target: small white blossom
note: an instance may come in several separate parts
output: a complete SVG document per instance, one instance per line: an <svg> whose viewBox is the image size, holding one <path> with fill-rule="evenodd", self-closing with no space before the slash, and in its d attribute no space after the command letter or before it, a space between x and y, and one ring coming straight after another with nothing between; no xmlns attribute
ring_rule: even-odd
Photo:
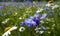
<svg viewBox="0 0 60 36"><path fill-rule="evenodd" d="M16 28L18 27L14 26L8 30L12 31L18 29Z"/></svg>
<svg viewBox="0 0 60 36"><path fill-rule="evenodd" d="M42 12L44 9L40 8L42 9L36 11L36 13Z"/></svg>
<svg viewBox="0 0 60 36"><path fill-rule="evenodd" d="M19 30L21 32L22 32L26 29L24 27L20 27Z"/></svg>
<svg viewBox="0 0 60 36"><path fill-rule="evenodd" d="M52 5L52 9L58 8L59 6L58 5L54 5L53 7Z"/></svg>
<svg viewBox="0 0 60 36"><path fill-rule="evenodd" d="M46 6L50 7L52 5L50 4L46 4Z"/></svg>
<svg viewBox="0 0 60 36"><path fill-rule="evenodd" d="M45 32L43 31L38 32L41 34L42 34Z"/></svg>
<svg viewBox="0 0 60 36"><path fill-rule="evenodd" d="M20 16L19 19L22 19Z"/></svg>
<svg viewBox="0 0 60 36"><path fill-rule="evenodd" d="M2 22L3 24L7 23L10 19L8 18L6 19Z"/></svg>
<svg viewBox="0 0 60 36"><path fill-rule="evenodd" d="M54 5L53 3L49 3L45 5L48 7L50 7Z"/></svg>

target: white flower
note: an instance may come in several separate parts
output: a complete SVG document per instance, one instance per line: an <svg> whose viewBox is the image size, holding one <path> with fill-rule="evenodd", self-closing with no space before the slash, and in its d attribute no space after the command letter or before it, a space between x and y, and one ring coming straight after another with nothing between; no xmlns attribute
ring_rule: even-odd
<svg viewBox="0 0 60 36"><path fill-rule="evenodd" d="M4 19L6 20L2 22L3 24L7 23L10 19L8 18L6 19Z"/></svg>
<svg viewBox="0 0 60 36"><path fill-rule="evenodd" d="M53 7L52 5L52 9L58 8L59 6L58 5L54 5Z"/></svg>
<svg viewBox="0 0 60 36"><path fill-rule="evenodd" d="M42 9L36 11L36 13L42 12L44 9L40 8Z"/></svg>
<svg viewBox="0 0 60 36"><path fill-rule="evenodd" d="M46 6L50 7L52 5L50 4L46 4Z"/></svg>
<svg viewBox="0 0 60 36"><path fill-rule="evenodd" d="M21 32L22 32L26 29L24 27L20 27L19 30Z"/></svg>
<svg viewBox="0 0 60 36"><path fill-rule="evenodd" d="M41 34L42 34L45 32L43 31L38 32Z"/></svg>
<svg viewBox="0 0 60 36"><path fill-rule="evenodd" d="M19 19L22 19L20 16Z"/></svg>
<svg viewBox="0 0 60 36"><path fill-rule="evenodd" d="M50 7L54 5L53 3L49 3L45 5L48 7Z"/></svg>
<svg viewBox="0 0 60 36"><path fill-rule="evenodd" d="M15 26L14 26L11 28L1 36L7 36L11 34L11 30L12 31L16 29L18 28Z"/></svg>
<svg viewBox="0 0 60 36"><path fill-rule="evenodd" d="M18 29L16 28L18 27L14 26L8 30L12 31Z"/></svg>
<svg viewBox="0 0 60 36"><path fill-rule="evenodd" d="M8 30L9 31L5 32L2 36L7 36L11 34L12 33Z"/></svg>

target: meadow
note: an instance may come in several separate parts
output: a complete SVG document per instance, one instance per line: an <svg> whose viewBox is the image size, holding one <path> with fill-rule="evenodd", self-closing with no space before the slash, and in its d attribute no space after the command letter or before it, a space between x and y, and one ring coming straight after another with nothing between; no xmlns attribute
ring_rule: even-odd
<svg viewBox="0 0 60 36"><path fill-rule="evenodd" d="M34 2L29 2L25 1L27 2L17 2L19 3L13 2L2 2L4 3L0 2L0 36L60 36L60 2L55 2L51 3L45 2L36 2L38 1Z"/></svg>

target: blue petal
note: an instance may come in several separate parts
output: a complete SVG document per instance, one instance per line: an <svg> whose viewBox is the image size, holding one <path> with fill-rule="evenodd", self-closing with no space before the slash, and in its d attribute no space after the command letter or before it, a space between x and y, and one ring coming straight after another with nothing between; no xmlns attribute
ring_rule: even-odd
<svg viewBox="0 0 60 36"><path fill-rule="evenodd" d="M34 26L36 25L36 21L35 23L32 19L27 18L26 20L25 18L25 24L31 25L30 24Z"/></svg>
<svg viewBox="0 0 60 36"><path fill-rule="evenodd" d="M0 6L0 8L3 8L3 6Z"/></svg>
<svg viewBox="0 0 60 36"><path fill-rule="evenodd" d="M33 19L26 18L25 21L25 23L31 23L31 20Z"/></svg>
<svg viewBox="0 0 60 36"><path fill-rule="evenodd" d="M39 23L40 19L41 18L35 17L34 17L33 19L36 23L38 21Z"/></svg>
<svg viewBox="0 0 60 36"><path fill-rule="evenodd" d="M31 24L25 24L29 27L33 25Z"/></svg>
<svg viewBox="0 0 60 36"><path fill-rule="evenodd" d="M25 25L25 22L20 22L21 27L23 25Z"/></svg>
<svg viewBox="0 0 60 36"><path fill-rule="evenodd" d="M43 15L42 13L42 17L39 19L44 19L47 15L45 12Z"/></svg>
<svg viewBox="0 0 60 36"><path fill-rule="evenodd" d="M40 14L36 13L35 12L34 17L40 17Z"/></svg>
<svg viewBox="0 0 60 36"><path fill-rule="evenodd" d="M30 20L31 19L35 18L33 16L29 16Z"/></svg>

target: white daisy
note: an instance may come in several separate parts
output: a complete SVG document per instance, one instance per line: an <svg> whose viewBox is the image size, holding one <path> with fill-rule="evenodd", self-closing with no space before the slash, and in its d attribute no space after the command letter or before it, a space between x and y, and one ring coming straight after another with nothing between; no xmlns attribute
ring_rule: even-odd
<svg viewBox="0 0 60 36"><path fill-rule="evenodd" d="M16 28L18 27L14 26L8 30L12 31L18 29Z"/></svg>
<svg viewBox="0 0 60 36"><path fill-rule="evenodd" d="M10 30L9 30L2 35L3 36L7 36L11 34Z"/></svg>
<svg viewBox="0 0 60 36"><path fill-rule="evenodd" d="M19 30L21 32L22 32L26 29L24 27L20 27Z"/></svg>

